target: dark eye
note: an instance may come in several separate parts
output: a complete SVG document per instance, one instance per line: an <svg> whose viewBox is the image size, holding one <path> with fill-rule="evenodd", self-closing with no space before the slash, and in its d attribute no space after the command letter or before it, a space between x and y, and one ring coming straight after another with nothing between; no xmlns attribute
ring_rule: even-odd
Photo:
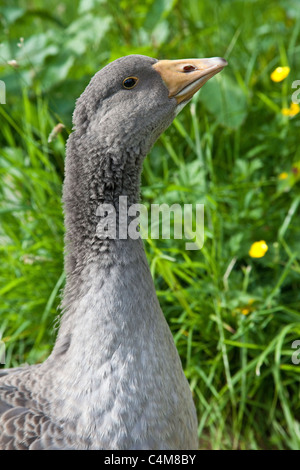
<svg viewBox="0 0 300 470"><path fill-rule="evenodd" d="M127 89L131 89L132 88L137 84L138 80L138 78L134 77L129 77L125 79L124 79L123 83L123 87Z"/></svg>
<svg viewBox="0 0 300 470"><path fill-rule="evenodd" d="M196 68L196 67L192 65L187 65L183 67L183 70L186 72L190 72L197 69Z"/></svg>

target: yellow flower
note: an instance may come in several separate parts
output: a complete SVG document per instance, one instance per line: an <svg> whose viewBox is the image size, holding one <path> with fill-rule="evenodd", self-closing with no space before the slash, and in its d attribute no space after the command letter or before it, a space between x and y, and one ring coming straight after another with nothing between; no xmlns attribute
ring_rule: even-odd
<svg viewBox="0 0 300 470"><path fill-rule="evenodd" d="M279 174L278 178L281 180L283 180L287 178L288 178L288 173L286 172L281 172L283 173Z"/></svg>
<svg viewBox="0 0 300 470"><path fill-rule="evenodd" d="M246 316L247 315L252 312L253 309L252 304L254 303L255 299L249 299L248 304L247 302L247 306L245 306L242 308L237 309L239 312Z"/></svg>
<svg viewBox="0 0 300 470"><path fill-rule="evenodd" d="M242 314L244 315L248 315L249 314L251 310L247 308L243 308L241 311Z"/></svg>
<svg viewBox="0 0 300 470"><path fill-rule="evenodd" d="M290 69L290 68L286 66L284 67L278 67L272 72L270 76L273 82L279 82L283 80L289 75Z"/></svg>
<svg viewBox="0 0 300 470"><path fill-rule="evenodd" d="M281 111L284 116L293 117L300 112L300 108L299 104L292 102L290 106L290 108L283 108Z"/></svg>
<svg viewBox="0 0 300 470"><path fill-rule="evenodd" d="M249 251L249 255L253 258L260 258L264 256L268 249L268 247L265 241L263 240L262 240L252 244Z"/></svg>

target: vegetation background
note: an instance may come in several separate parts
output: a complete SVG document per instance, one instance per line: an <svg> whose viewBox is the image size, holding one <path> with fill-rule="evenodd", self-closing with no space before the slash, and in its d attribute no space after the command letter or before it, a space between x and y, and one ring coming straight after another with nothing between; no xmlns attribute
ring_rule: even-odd
<svg viewBox="0 0 300 470"><path fill-rule="evenodd" d="M291 357L299 358L291 343L300 339L300 215L300 152L299 145L300 113L290 116L282 115L282 109L290 107L293 80L300 79L300 6L298 0L217 0L210 2L191 0L71 0L0 0L0 77L6 84L6 104L0 104L1 127L0 174L0 333L6 349L6 367L42 361L49 355L55 338L54 326L64 282L63 263L63 221L61 197L66 139L71 130L71 118L75 101L96 71L119 56L135 53L169 59L224 56L230 65L206 85L160 139L144 163L142 198L145 203L205 203L205 243L200 251L185 251L185 240L146 240L145 245L160 302L171 328L196 402L199 418L200 449L300 449L300 367ZM269 250L262 258L252 258L248 252L253 242L265 240ZM271 81L270 74L277 66L290 66L290 75L281 82ZM59 134L52 131L59 122L65 126Z"/></svg>

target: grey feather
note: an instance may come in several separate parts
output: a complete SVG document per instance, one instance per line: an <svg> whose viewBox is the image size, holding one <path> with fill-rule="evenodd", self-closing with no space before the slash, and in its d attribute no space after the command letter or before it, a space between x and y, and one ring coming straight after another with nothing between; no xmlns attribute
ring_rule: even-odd
<svg viewBox="0 0 300 470"><path fill-rule="evenodd" d="M127 56L112 63L97 73L77 102L73 118L74 130L68 140L63 195L66 231L65 267L67 279L62 306L63 313L58 337L52 353L43 364L1 372L0 379L0 449L197 449L197 419L192 397L171 333L159 305L141 239L133 240L104 240L97 235L98 214L97 209L100 203L112 203L118 212L118 197L126 194L129 204L139 202L140 175L144 158L161 133L170 125L176 114L176 100L168 98L168 91L160 76L152 67L157 60L143 56ZM139 76L139 85L130 92L121 86L123 79L130 76Z"/></svg>

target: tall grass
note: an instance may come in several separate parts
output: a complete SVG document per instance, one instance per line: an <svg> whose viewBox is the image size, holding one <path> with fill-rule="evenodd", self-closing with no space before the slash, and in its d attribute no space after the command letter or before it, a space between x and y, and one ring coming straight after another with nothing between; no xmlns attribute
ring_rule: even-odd
<svg viewBox="0 0 300 470"><path fill-rule="evenodd" d="M199 417L200 448L227 449L300 449L299 365L292 363L292 342L300 338L300 280L299 215L300 193L299 114L292 118L282 116L281 109L291 103L292 81L300 79L299 48L300 18L296 1L266 2L260 0L205 3L191 0L185 2L148 0L142 4L135 2L55 2L45 3L34 0L28 2L4 3L0 73L7 86L7 105L1 105L0 198L0 333L6 345L6 367L43 361L51 350L55 337L54 326L64 280L63 265L63 220L61 202L65 142L71 127L71 116L75 100L96 70L120 55L142 53L161 58L178 58L222 55L229 60L229 67L207 84L160 139L145 161L142 183L142 198L144 203L203 203L205 207L205 240L202 250L185 251L185 240L146 240L145 245L159 300L170 326L195 398ZM248 255L251 243L264 239L269 248L264 258L254 259ZM279 65L290 65L290 76L281 83L273 83L269 74ZM49 143L48 138L58 121L67 127ZM15 58L20 66L15 69L6 63ZM16 45L24 37L23 46Z"/></svg>

